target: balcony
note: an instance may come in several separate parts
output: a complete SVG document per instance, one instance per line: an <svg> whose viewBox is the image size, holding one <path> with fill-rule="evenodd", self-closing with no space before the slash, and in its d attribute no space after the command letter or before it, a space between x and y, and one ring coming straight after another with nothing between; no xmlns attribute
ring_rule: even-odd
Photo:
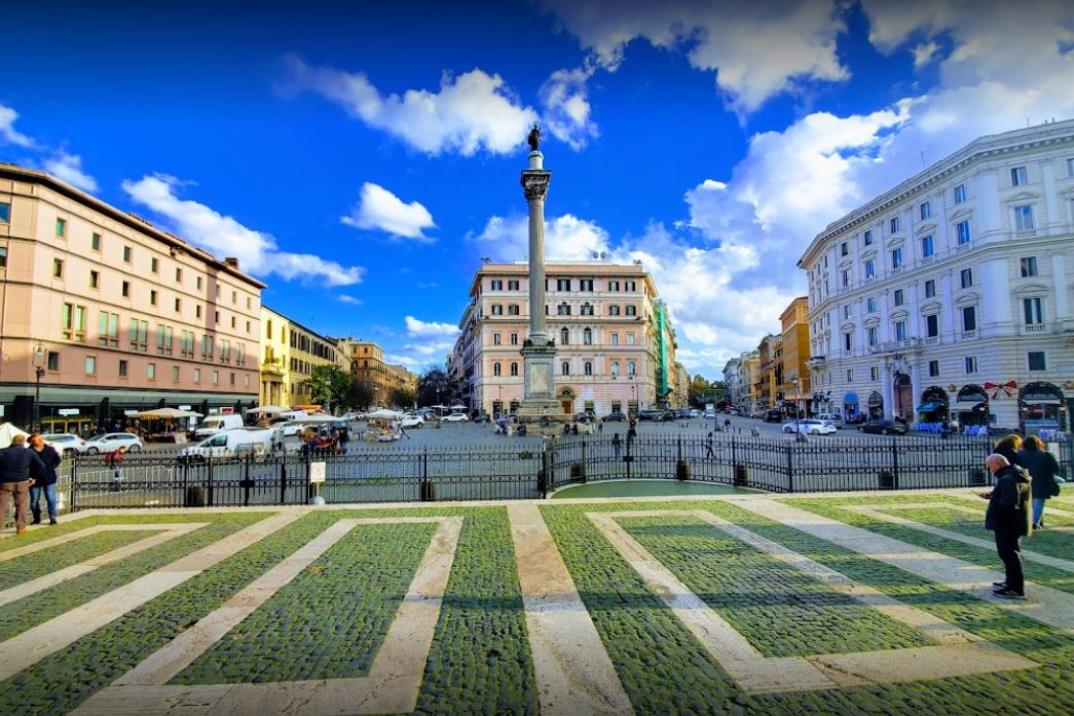
<svg viewBox="0 0 1074 716"><path fill-rule="evenodd" d="M826 361L826 357L822 355L816 356L810 356L806 362L807 366L811 369L815 369L821 367Z"/></svg>
<svg viewBox="0 0 1074 716"><path fill-rule="evenodd" d="M963 340L974 339L978 337L978 330L965 330L961 332L961 337Z"/></svg>
<svg viewBox="0 0 1074 716"><path fill-rule="evenodd" d="M920 338L909 338L904 340L890 341L876 344L868 347L869 353L873 355L892 353L919 353L922 349L922 342Z"/></svg>
<svg viewBox="0 0 1074 716"><path fill-rule="evenodd" d="M262 362L260 366L260 374L267 376L283 377L284 372L281 359L270 359Z"/></svg>
<svg viewBox="0 0 1074 716"><path fill-rule="evenodd" d="M1023 330L1024 333L1042 333L1046 331L1046 323L1034 323L1024 325Z"/></svg>

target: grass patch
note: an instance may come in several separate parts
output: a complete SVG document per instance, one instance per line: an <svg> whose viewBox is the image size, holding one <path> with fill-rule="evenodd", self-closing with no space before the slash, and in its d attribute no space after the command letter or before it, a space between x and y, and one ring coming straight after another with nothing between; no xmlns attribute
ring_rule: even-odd
<svg viewBox="0 0 1074 716"><path fill-rule="evenodd" d="M94 558L120 547L160 534L161 530L148 530L144 531L108 531L98 533L48 549L24 555L5 562L0 562L0 590L5 590L29 581Z"/></svg>

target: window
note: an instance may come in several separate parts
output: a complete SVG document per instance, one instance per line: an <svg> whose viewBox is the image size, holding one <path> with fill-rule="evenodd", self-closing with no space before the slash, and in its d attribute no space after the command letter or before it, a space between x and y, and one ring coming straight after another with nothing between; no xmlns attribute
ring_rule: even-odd
<svg viewBox="0 0 1074 716"><path fill-rule="evenodd" d="M86 356L85 361L85 375L92 376L96 374L96 356Z"/></svg>
<svg viewBox="0 0 1074 716"><path fill-rule="evenodd" d="M1073 178L1074 178L1074 158L1069 158L1066 160L1067 176Z"/></svg>
<svg viewBox="0 0 1074 716"><path fill-rule="evenodd" d="M49 351L47 354L47 361L46 366L49 371L59 371L59 353L56 351Z"/></svg>
<svg viewBox="0 0 1074 716"><path fill-rule="evenodd" d="M194 333L189 331L181 331L180 342L180 355L185 358L194 358L195 346L194 348L195 340Z"/></svg>
<svg viewBox="0 0 1074 716"><path fill-rule="evenodd" d="M493 362L493 377L497 377L501 376L501 362Z"/></svg>
<svg viewBox="0 0 1074 716"><path fill-rule="evenodd" d="M863 242L865 246L871 245L873 241L872 232L871 230L865 230L863 234Z"/></svg>
<svg viewBox="0 0 1074 716"><path fill-rule="evenodd" d="M219 383L219 371L214 370L211 375L212 383L215 385Z"/></svg>
<svg viewBox="0 0 1074 716"><path fill-rule="evenodd" d="M876 312L877 308L876 297L869 297L866 302L867 308L867 313L872 313Z"/></svg>
<svg viewBox="0 0 1074 716"><path fill-rule="evenodd" d="M594 315L594 309L591 303L586 302L581 306L580 315L586 316L590 316Z"/></svg>
<svg viewBox="0 0 1074 716"><path fill-rule="evenodd" d="M1025 232L1034 230L1035 224L1033 214L1033 208L1030 204L1014 207L1015 229L1019 232Z"/></svg>
<svg viewBox="0 0 1074 716"><path fill-rule="evenodd" d="M157 299L158 295L156 290L150 290L150 304L156 307L157 303Z"/></svg>
<svg viewBox="0 0 1074 716"><path fill-rule="evenodd" d="M939 331L938 324L938 314L930 314L925 316L926 332L927 337L933 338L938 336Z"/></svg>
<svg viewBox="0 0 1074 716"><path fill-rule="evenodd" d="M973 281L972 269L968 268L960 270L960 287L964 289L972 287Z"/></svg>
<svg viewBox="0 0 1074 716"><path fill-rule="evenodd" d="M903 341L907 339L906 322L904 321L896 321L894 325L895 329L895 338L899 341Z"/></svg>
<svg viewBox="0 0 1074 716"><path fill-rule="evenodd" d="M498 279L492 279L491 282L491 290L496 291L503 291L503 284L502 280Z"/></svg>
<svg viewBox="0 0 1074 716"><path fill-rule="evenodd" d="M63 261L60 259L52 259L52 278L63 278Z"/></svg>
<svg viewBox="0 0 1074 716"><path fill-rule="evenodd" d="M585 292L591 292L594 290L593 283L594 283L592 279L580 279L579 284L579 290Z"/></svg>
<svg viewBox="0 0 1074 716"><path fill-rule="evenodd" d="M97 233L93 233L91 236L91 250L100 252L101 248L101 234Z"/></svg>
<svg viewBox="0 0 1074 716"><path fill-rule="evenodd" d="M571 309L570 305L564 302L565 303L560 303L557 307L557 315L571 315Z"/></svg>
<svg viewBox="0 0 1074 716"><path fill-rule="evenodd" d="M235 316L231 316L231 321L230 321L232 329L236 329L237 325L237 317ZM177 302L177 306L176 310L178 310L178 304Z"/></svg>
<svg viewBox="0 0 1074 716"><path fill-rule="evenodd" d="M199 292L202 288L202 277L197 275L196 280L196 288Z"/></svg>
<svg viewBox="0 0 1074 716"><path fill-rule="evenodd" d="M965 202L967 198L966 188L964 184L961 184L954 187L953 193L954 197L954 201L957 205Z"/></svg>
<svg viewBox="0 0 1074 716"><path fill-rule="evenodd" d="M865 261L865 275L867 279L875 278L875 264L873 259L869 259Z"/></svg>
<svg viewBox="0 0 1074 716"><path fill-rule="evenodd" d="M929 279L924 282L925 298L931 298L936 296L935 279Z"/></svg>
<svg viewBox="0 0 1074 716"><path fill-rule="evenodd" d="M510 345L514 346L518 345L519 334L515 332L510 333Z"/></svg>
<svg viewBox="0 0 1074 716"><path fill-rule="evenodd" d="M867 335L868 345L873 346L878 345L878 331L877 327L873 326L867 328Z"/></svg>
<svg viewBox="0 0 1074 716"><path fill-rule="evenodd" d="M520 315L520 308L518 304L508 304L507 309L508 307L508 315L516 315L514 316Z"/></svg>
<svg viewBox="0 0 1074 716"><path fill-rule="evenodd" d="M1042 299L1038 297L1023 299L1023 305L1025 325L1039 325L1043 323Z"/></svg>
<svg viewBox="0 0 1074 716"><path fill-rule="evenodd" d="M973 374L977 373L977 358L974 356L965 356L965 374Z"/></svg>
<svg viewBox="0 0 1074 716"><path fill-rule="evenodd" d="M130 297L130 281L123 281L121 287L121 295L126 298Z"/></svg>
<svg viewBox="0 0 1074 716"><path fill-rule="evenodd" d="M608 292L618 292L620 289L620 285L619 281L615 280L610 280L608 283Z"/></svg>
<svg viewBox="0 0 1074 716"><path fill-rule="evenodd" d="M636 361L631 360L627 362L628 376L636 376Z"/></svg>
<svg viewBox="0 0 1074 716"><path fill-rule="evenodd" d="M0 222L6 223L10 223L10 203L4 202L0 202Z"/></svg>
<svg viewBox="0 0 1074 716"><path fill-rule="evenodd" d="M619 333L614 332L610 334L611 345L615 346L619 346Z"/></svg>
<svg viewBox="0 0 1074 716"><path fill-rule="evenodd" d="M561 278L557 280L557 291L570 291L570 279Z"/></svg>
<svg viewBox="0 0 1074 716"><path fill-rule="evenodd" d="M157 354L171 355L173 348L173 327L158 324L157 339Z"/></svg>
<svg viewBox="0 0 1074 716"><path fill-rule="evenodd" d="M171 370L172 374L172 382L179 382L180 378L180 370L178 366L173 366Z"/></svg>
<svg viewBox="0 0 1074 716"><path fill-rule="evenodd" d="M510 376L518 376L519 372L519 366L517 362L512 362L510 365Z"/></svg>
<svg viewBox="0 0 1074 716"><path fill-rule="evenodd" d="M889 221L889 233L894 234L900 231L900 219L897 215L896 217L892 217Z"/></svg>
<svg viewBox="0 0 1074 716"><path fill-rule="evenodd" d="M177 313L181 313L181 299L178 297L174 299L174 311ZM232 327L234 328L234 323Z"/></svg>
<svg viewBox="0 0 1074 716"><path fill-rule="evenodd" d="M976 331L976 315L974 306L963 307L961 311L962 313L963 330L966 332Z"/></svg>
<svg viewBox="0 0 1074 716"><path fill-rule="evenodd" d="M68 303L64 303L62 309L61 323L62 327L62 334L65 339L81 342L85 342L86 320L86 306L78 305Z"/></svg>
<svg viewBox="0 0 1074 716"><path fill-rule="evenodd" d="M852 332L843 332L843 338L844 348L847 352L851 351L852 347Z"/></svg>
<svg viewBox="0 0 1074 716"><path fill-rule="evenodd" d="M569 330L565 327L560 330L560 345L569 345Z"/></svg>
<svg viewBox="0 0 1074 716"><path fill-rule="evenodd" d="M851 312L852 308L850 304L848 304L843 306L843 316L844 320L849 320L851 317Z"/></svg>
<svg viewBox="0 0 1074 716"><path fill-rule="evenodd" d="M66 237L67 227L67 220L63 218L57 218L55 224L55 236L62 238Z"/></svg>
<svg viewBox="0 0 1074 716"><path fill-rule="evenodd" d="M177 283L181 283L183 275L182 268L175 268L175 279Z"/></svg>
<svg viewBox="0 0 1074 716"><path fill-rule="evenodd" d="M584 362L584 375L591 376L593 373L592 363L589 361Z"/></svg>
<svg viewBox="0 0 1074 716"><path fill-rule="evenodd" d="M151 272L155 273L159 273L159 260L154 256L151 260Z"/></svg>
<svg viewBox="0 0 1074 716"><path fill-rule="evenodd" d="M1032 351L1027 353L1028 370L1033 371L1046 371L1046 354L1042 351Z"/></svg>
<svg viewBox="0 0 1074 716"><path fill-rule="evenodd" d="M570 376L570 363L564 360L561 364L561 375L566 376Z"/></svg>
<svg viewBox="0 0 1074 716"><path fill-rule="evenodd" d="M610 305L609 308L609 316L620 316L620 306L616 305Z"/></svg>
<svg viewBox="0 0 1074 716"><path fill-rule="evenodd" d="M508 291L518 291L520 288L520 284L518 280L508 280Z"/></svg>
<svg viewBox="0 0 1074 716"><path fill-rule="evenodd" d="M193 382L200 383L201 373L200 368L193 368Z"/></svg>
<svg viewBox="0 0 1074 716"><path fill-rule="evenodd" d="M202 347L201 356L203 360L212 360L214 355L214 341L212 336L205 334L202 339Z"/></svg>
<svg viewBox="0 0 1074 716"><path fill-rule="evenodd" d="M195 308L195 318L200 319L202 315L202 309L200 305L196 305Z"/></svg>
<svg viewBox="0 0 1074 716"><path fill-rule="evenodd" d="M931 204L928 200L919 205L919 215L921 220L929 219L932 215Z"/></svg>
<svg viewBox="0 0 1074 716"><path fill-rule="evenodd" d="M849 286L850 280L850 271L845 269L841 271L841 286L845 288Z"/></svg>
<svg viewBox="0 0 1074 716"><path fill-rule="evenodd" d="M934 256L934 242L932 234L921 238L921 242L922 258L929 258Z"/></svg>
<svg viewBox="0 0 1074 716"><path fill-rule="evenodd" d="M897 270L901 268L902 264L902 247L891 250L891 266L892 270Z"/></svg>
<svg viewBox="0 0 1074 716"><path fill-rule="evenodd" d="M1028 182L1026 167L1022 166L1023 167L1014 167L1010 169L1011 181L1012 186L1025 186Z"/></svg>
<svg viewBox="0 0 1074 716"><path fill-rule="evenodd" d="M245 344L239 342L236 346L236 363L239 365L245 365L245 352L246 354Z"/></svg>
<svg viewBox="0 0 1074 716"><path fill-rule="evenodd" d="M849 252L848 242L842 242L840 246L840 253L842 257L848 256Z"/></svg>
<svg viewBox="0 0 1074 716"><path fill-rule="evenodd" d="M624 290L627 292L636 292L636 282L632 280L624 281Z"/></svg>
<svg viewBox="0 0 1074 716"><path fill-rule="evenodd" d="M928 373L929 377L938 377L940 373L940 365L938 360L930 360L928 363Z"/></svg>
<svg viewBox="0 0 1074 716"><path fill-rule="evenodd" d="M613 361L611 364L611 375L614 377L618 377L620 373L620 365L618 361Z"/></svg>
<svg viewBox="0 0 1074 716"><path fill-rule="evenodd" d="M491 309L493 315L503 315L503 308L501 304L492 304Z"/></svg>
<svg viewBox="0 0 1074 716"><path fill-rule="evenodd" d="M129 338L130 336L130 346L132 350L147 351L148 335L148 322L143 320L132 318L130 325Z"/></svg>
<svg viewBox="0 0 1074 716"><path fill-rule="evenodd" d="M853 382L853 369L847 369L846 374L846 380L849 384Z"/></svg>
<svg viewBox="0 0 1074 716"><path fill-rule="evenodd" d="M896 307L904 305L904 289L895 289L893 292L893 302Z"/></svg>
<svg viewBox="0 0 1074 716"><path fill-rule="evenodd" d="M237 305L237 292L233 290L232 295L232 301L233 305Z"/></svg>
<svg viewBox="0 0 1074 716"><path fill-rule="evenodd" d="M501 334L499 333L494 333L493 336L493 345L497 345L495 346L501 345Z"/></svg>
<svg viewBox="0 0 1074 716"><path fill-rule="evenodd" d="M105 311L100 311L98 323L98 345L105 347L118 347L118 329L119 315Z"/></svg>
<svg viewBox="0 0 1074 716"><path fill-rule="evenodd" d="M99 278L100 280L99 272L91 269L90 274L90 281L89 279L90 288L95 289L99 289Z"/></svg>
<svg viewBox="0 0 1074 716"><path fill-rule="evenodd" d="M625 307L625 312L627 316L636 316L637 311L636 306L630 304Z"/></svg>
<svg viewBox="0 0 1074 716"><path fill-rule="evenodd" d="M0 268L6 268L7 258L7 247L0 247Z"/></svg>
<svg viewBox="0 0 1074 716"><path fill-rule="evenodd" d="M156 375L156 368L155 363L149 362L151 363L147 363L147 369L146 373L147 379L151 380L155 380Z"/></svg>
<svg viewBox="0 0 1074 716"><path fill-rule="evenodd" d="M958 246L963 246L969 244L972 238L970 224L969 220L962 220L956 225L957 239Z"/></svg>
<svg viewBox="0 0 1074 716"><path fill-rule="evenodd" d="M123 261L130 264L132 257L132 250L130 246L124 246L123 251Z"/></svg>
<svg viewBox="0 0 1074 716"><path fill-rule="evenodd" d="M592 332L591 328L587 327L583 329L583 345L592 345Z"/></svg>
<svg viewBox="0 0 1074 716"><path fill-rule="evenodd" d="M1020 269L1021 277L1033 277L1038 275L1037 262L1035 255L1028 257L1022 257L1020 260Z"/></svg>

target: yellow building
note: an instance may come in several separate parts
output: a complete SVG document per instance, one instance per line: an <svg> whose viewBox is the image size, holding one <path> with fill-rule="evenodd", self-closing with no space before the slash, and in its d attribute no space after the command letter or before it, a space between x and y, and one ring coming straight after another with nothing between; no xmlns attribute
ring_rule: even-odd
<svg viewBox="0 0 1074 716"><path fill-rule="evenodd" d="M392 402L391 397L394 390L408 390L416 393L419 379L404 366L397 364L390 364L385 361L383 350L376 342L347 338L336 341L343 361L344 368L349 371L354 379L366 385L372 393L372 402L376 405L386 406Z"/></svg>
<svg viewBox="0 0 1074 716"><path fill-rule="evenodd" d="M756 410L761 399L759 379L760 381L760 358L758 350L755 350L747 354L744 354L742 359L741 366L743 384L748 388L748 402L747 407L751 410Z"/></svg>
<svg viewBox="0 0 1074 716"><path fill-rule="evenodd" d="M808 314L808 298L804 296L793 299L781 315L782 334L783 390L785 402L793 403L796 409L805 413L810 403L812 390L810 372L807 366L810 342Z"/></svg>
<svg viewBox="0 0 1074 716"><path fill-rule="evenodd" d="M769 335L764 337L758 346L759 366L755 384L758 403L760 407L777 407L782 399L781 387L783 382L782 347L782 335Z"/></svg>
<svg viewBox="0 0 1074 716"><path fill-rule="evenodd" d="M312 403L309 390L302 384L309 378L314 367L322 365L339 365L339 355L335 342L267 307L261 306L261 379L260 400L262 405L298 406Z"/></svg>

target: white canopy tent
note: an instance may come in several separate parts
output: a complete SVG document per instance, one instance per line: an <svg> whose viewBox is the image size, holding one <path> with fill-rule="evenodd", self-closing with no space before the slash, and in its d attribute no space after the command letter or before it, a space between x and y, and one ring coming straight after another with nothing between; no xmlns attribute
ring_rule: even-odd
<svg viewBox="0 0 1074 716"><path fill-rule="evenodd" d="M290 409L285 407L268 405L270 406L263 406L245 411L250 414L259 414L274 415L289 411Z"/></svg>
<svg viewBox="0 0 1074 716"><path fill-rule="evenodd" d="M401 419L404 413L384 408L382 408L369 412L364 416L368 419Z"/></svg>
<svg viewBox="0 0 1074 716"><path fill-rule="evenodd" d="M317 424L335 422L341 419L334 416L323 414L315 414L313 415L305 415L294 418L291 422L298 423L304 423Z"/></svg>
<svg viewBox="0 0 1074 716"><path fill-rule="evenodd" d="M29 434L13 425L12 423L5 423L0 426L0 448L10 447L13 438L17 435L22 435L28 437Z"/></svg>
<svg viewBox="0 0 1074 716"><path fill-rule="evenodd" d="M136 413L135 417L145 420L174 419L179 419L195 417L202 417L202 414L194 411L165 407L143 411Z"/></svg>

